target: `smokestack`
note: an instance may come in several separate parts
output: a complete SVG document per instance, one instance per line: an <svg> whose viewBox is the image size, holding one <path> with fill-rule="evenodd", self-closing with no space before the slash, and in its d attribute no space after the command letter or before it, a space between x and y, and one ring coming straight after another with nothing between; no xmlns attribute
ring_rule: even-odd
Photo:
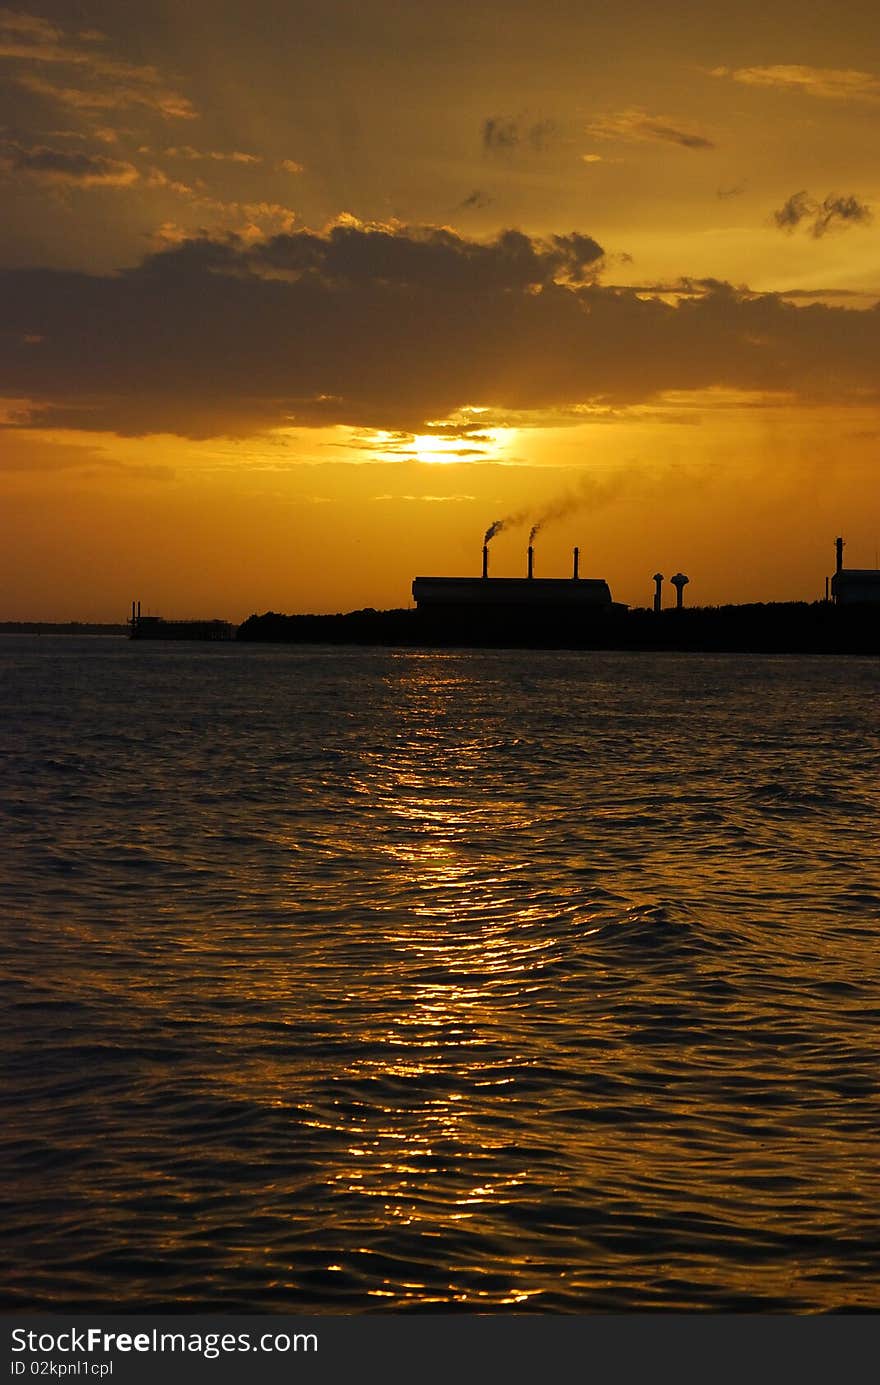
<svg viewBox="0 0 880 1385"><path fill-rule="evenodd" d="M661 591L662 583L664 579L663 574L658 572L654 574L653 580L655 584L655 591L653 607L655 613L660 614L662 603Z"/></svg>
<svg viewBox="0 0 880 1385"><path fill-rule="evenodd" d="M141 603L139 599L137 602L137 618L140 619L141 615Z"/></svg>
<svg viewBox="0 0 880 1385"><path fill-rule="evenodd" d="M573 580L578 580L579 574L579 549L576 545L573 550Z"/></svg>
<svg viewBox="0 0 880 1385"><path fill-rule="evenodd" d="M528 558L527 573L528 579L533 579L533 554L534 552L532 544L528 545Z"/></svg>
<svg viewBox="0 0 880 1385"><path fill-rule="evenodd" d="M484 544L482 551L482 577L487 580L488 577L488 544Z"/></svg>
<svg viewBox="0 0 880 1385"><path fill-rule="evenodd" d="M836 572L839 573L843 570L843 555L844 541L842 537L837 537L835 541L836 555Z"/></svg>
<svg viewBox="0 0 880 1385"><path fill-rule="evenodd" d="M131 610L131 619L133 624L135 618L135 602L133 599Z"/></svg>

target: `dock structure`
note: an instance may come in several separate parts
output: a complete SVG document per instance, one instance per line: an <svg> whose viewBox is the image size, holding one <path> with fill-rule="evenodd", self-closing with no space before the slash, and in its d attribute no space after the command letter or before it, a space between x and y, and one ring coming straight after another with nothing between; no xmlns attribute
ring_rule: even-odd
<svg viewBox="0 0 880 1385"><path fill-rule="evenodd" d="M132 611L129 623L130 638L134 640L172 640L225 641L233 639L233 626L223 619L195 620L167 620L162 617L153 615L141 615L140 601L132 603Z"/></svg>

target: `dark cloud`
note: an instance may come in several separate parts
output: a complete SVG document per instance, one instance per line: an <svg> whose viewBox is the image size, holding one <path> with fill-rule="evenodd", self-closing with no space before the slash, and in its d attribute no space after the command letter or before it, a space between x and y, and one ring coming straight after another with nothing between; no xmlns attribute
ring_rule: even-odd
<svg viewBox="0 0 880 1385"><path fill-rule="evenodd" d="M5 329L0 338L0 374L8 397L30 401L29 425L138 434L169 432L194 437L247 434L284 425L314 426L332 424L421 432L470 405L543 417L585 406L614 409L654 400L668 392L719 387L834 402L878 397L875 362L880 354L880 312L812 304L801 308L774 295L755 296L714 281L701 281L675 303L596 282L602 249L589 235L569 234L538 240L510 230L487 242L460 237L447 229L364 226L349 221L322 234L298 231L253 244L235 238L191 240L153 255L126 272L100 276L61 270L11 270L0 274Z"/></svg>
<svg viewBox="0 0 880 1385"><path fill-rule="evenodd" d="M831 194L821 202L811 197L806 190L802 190L789 197L783 206L772 215L778 228L791 232L806 222L811 235L815 238L822 238L829 230L842 229L851 225L868 224L872 219L871 209L854 195L842 196Z"/></svg>
<svg viewBox="0 0 880 1385"><path fill-rule="evenodd" d="M686 148L701 149L712 149L716 147L712 141L704 136L668 125L658 121L645 121L642 127L645 133L659 140L669 142L680 145Z"/></svg>
<svg viewBox="0 0 880 1385"><path fill-rule="evenodd" d="M556 123L549 119L530 121L522 117L494 116L484 121L482 132L482 142L484 150L494 153L508 153L516 149L530 149L536 153L542 153L546 151L557 132Z"/></svg>
<svg viewBox="0 0 880 1385"><path fill-rule="evenodd" d="M544 119L529 126L526 132L526 138L536 153L544 152L557 134L557 127L555 122L549 119Z"/></svg>
<svg viewBox="0 0 880 1385"><path fill-rule="evenodd" d="M787 230L793 230L806 218L814 213L817 204L809 197L805 189L791 195L781 208L773 213L774 221L779 228Z"/></svg>
<svg viewBox="0 0 880 1385"><path fill-rule="evenodd" d="M218 256L223 269L232 261L246 264L250 272L339 285L396 285L417 291L423 287L483 295L504 290L526 291L561 279L579 284L594 278L604 251L593 238L576 233L540 241L513 230L502 231L491 243L466 240L447 228L409 228L366 226L346 221L323 235L303 230L246 248L215 244L208 253ZM191 253L184 247L179 255Z"/></svg>
<svg viewBox="0 0 880 1385"><path fill-rule="evenodd" d="M135 166L128 162L78 151L61 150L47 146L27 146L14 142L0 139L0 169L10 174L20 174L32 180L50 184L87 187L104 186L125 187L137 181L140 176Z"/></svg>
<svg viewBox="0 0 880 1385"><path fill-rule="evenodd" d="M458 204L457 210L475 210L484 208L491 204L492 198L480 189L475 189Z"/></svg>
<svg viewBox="0 0 880 1385"><path fill-rule="evenodd" d="M485 120L482 133L482 141L484 149L491 151L506 151L517 147L520 142L520 135L517 122L513 119L500 117L490 117Z"/></svg>
<svg viewBox="0 0 880 1385"><path fill-rule="evenodd" d="M872 219L871 209L852 195L848 196L828 196L823 202L812 228L812 234L817 237L824 235L830 228L857 224L868 224Z"/></svg>

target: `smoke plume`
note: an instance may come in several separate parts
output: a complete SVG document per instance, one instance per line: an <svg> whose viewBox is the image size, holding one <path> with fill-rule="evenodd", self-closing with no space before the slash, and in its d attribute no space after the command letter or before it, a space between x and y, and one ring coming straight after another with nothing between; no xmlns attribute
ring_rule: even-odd
<svg viewBox="0 0 880 1385"><path fill-rule="evenodd" d="M537 535L549 524L565 519L583 509L596 510L612 502L637 482L636 473L624 472L608 479L598 480L591 476L583 479L575 490L566 492L548 503L535 514L535 507L531 507L494 521L487 530L484 537L484 545L502 531L530 524L528 543L532 544Z"/></svg>

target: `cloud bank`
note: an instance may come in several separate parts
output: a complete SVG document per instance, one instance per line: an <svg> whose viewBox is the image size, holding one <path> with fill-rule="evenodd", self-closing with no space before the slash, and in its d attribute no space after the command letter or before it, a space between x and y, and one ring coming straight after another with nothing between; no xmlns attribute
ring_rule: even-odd
<svg viewBox="0 0 880 1385"><path fill-rule="evenodd" d="M261 240L201 238L170 245L125 272L100 276L62 270L10 270L0 274L4 319L0 340L0 369L7 396L31 401L16 414L19 426L114 431L123 434L175 433L191 437L251 434L281 426L347 425L427 433L468 404L525 416L645 403L672 391L718 388L789 395L802 402L879 402L875 363L880 355L880 311L792 303L709 280L673 303L599 282L603 253L597 241L579 232L539 239L509 230L488 241L469 239L446 228L362 225L349 218L323 232L295 231Z"/></svg>

